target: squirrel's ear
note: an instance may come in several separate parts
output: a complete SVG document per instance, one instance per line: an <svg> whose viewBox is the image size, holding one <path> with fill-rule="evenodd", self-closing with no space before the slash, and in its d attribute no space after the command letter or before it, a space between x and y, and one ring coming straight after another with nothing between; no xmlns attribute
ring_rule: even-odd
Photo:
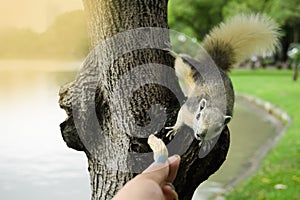
<svg viewBox="0 0 300 200"><path fill-rule="evenodd" d="M233 118L230 116L224 116L224 125L228 124L231 120Z"/></svg>
<svg viewBox="0 0 300 200"><path fill-rule="evenodd" d="M175 68L176 76L177 76L179 80L179 84L185 96L188 97L189 95L193 90L195 86L195 82L193 78L193 72L191 66L184 62L182 58L179 56L177 56L175 60Z"/></svg>

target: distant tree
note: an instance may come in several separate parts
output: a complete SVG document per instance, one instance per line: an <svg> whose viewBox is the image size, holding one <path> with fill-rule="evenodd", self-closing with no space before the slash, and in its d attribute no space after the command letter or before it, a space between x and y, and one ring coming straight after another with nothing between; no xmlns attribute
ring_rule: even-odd
<svg viewBox="0 0 300 200"><path fill-rule="evenodd" d="M229 17L235 15L239 13L264 13L268 15L277 21L281 26L283 35L281 41L281 51L277 57L282 61L287 61L287 53L290 43L299 43L300 27L300 0L288 0L284 1L280 0L266 0L262 1L256 0L230 0L223 8L223 15L225 19Z"/></svg>
<svg viewBox="0 0 300 200"><path fill-rule="evenodd" d="M0 30L0 58L4 58L9 59L18 57L19 58L31 58L35 51L36 42L39 38L39 34L32 31L33 30L27 29L9 28L5 28Z"/></svg>
<svg viewBox="0 0 300 200"><path fill-rule="evenodd" d="M85 57L88 52L88 41L87 26L83 11L78 10L63 14L57 17L50 27L43 33L37 33L27 28L23 29L13 28L4 28L0 30L0 58L21 59L39 59L43 58L52 59L80 59Z"/></svg>
<svg viewBox="0 0 300 200"><path fill-rule="evenodd" d="M293 30L293 43L299 43L300 31L300 0L284 0L286 1L278 0L273 0L271 5L269 7L269 12L272 17L276 19L277 19L278 22L284 26L288 26L292 28Z"/></svg>
<svg viewBox="0 0 300 200"><path fill-rule="evenodd" d="M290 59L290 63L291 67L295 68L294 69L293 80L296 81L297 81L298 77L298 73L300 66L300 44L294 43L292 45L291 43L288 53L288 55Z"/></svg>
<svg viewBox="0 0 300 200"><path fill-rule="evenodd" d="M205 34L207 34L210 29L223 20L222 9L227 2L227 0L213 0L215 1L207 0L184 0L186 1L178 0L171 0L169 7L169 24L170 28L175 30L186 34L191 37L197 38L200 42L202 40Z"/></svg>
<svg viewBox="0 0 300 200"><path fill-rule="evenodd" d="M226 5L222 8L223 17L226 18L228 18L241 13L265 13L268 6L268 0L263 1L257 0L229 0Z"/></svg>
<svg viewBox="0 0 300 200"><path fill-rule="evenodd" d="M42 47L43 54L47 55L48 57L61 58L69 58L73 59L84 58L88 53L89 47L87 27L85 16L83 10L78 10L66 13L65 13L57 17L50 27L46 31L46 32L42 34L39 42Z"/></svg>

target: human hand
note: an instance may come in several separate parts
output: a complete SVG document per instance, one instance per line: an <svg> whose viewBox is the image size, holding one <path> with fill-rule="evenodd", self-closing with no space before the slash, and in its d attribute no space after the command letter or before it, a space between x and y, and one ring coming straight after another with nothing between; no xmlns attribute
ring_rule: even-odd
<svg viewBox="0 0 300 200"><path fill-rule="evenodd" d="M180 156L176 155L168 158L167 160L159 157L156 161L149 166L146 170L125 184L125 185L117 194L112 200L128 200L126 199L135 200L177 200L178 196L172 184L172 183L176 177L180 162Z"/></svg>

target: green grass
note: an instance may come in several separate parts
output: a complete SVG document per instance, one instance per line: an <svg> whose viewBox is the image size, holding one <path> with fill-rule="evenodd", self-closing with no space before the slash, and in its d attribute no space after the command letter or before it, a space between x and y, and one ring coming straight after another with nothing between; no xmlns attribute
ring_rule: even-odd
<svg viewBox="0 0 300 200"><path fill-rule="evenodd" d="M297 83L292 81L292 71L280 70L239 70L231 72L231 76L236 93L243 93L252 95L268 101L286 111L294 119L291 126L276 146L270 152L263 161L259 170L251 177L239 185L227 195L226 199L233 200L237 199L258 200L283 200L287 199L292 200L300 200L300 79ZM286 189L275 189L274 185L281 184L288 186Z"/></svg>

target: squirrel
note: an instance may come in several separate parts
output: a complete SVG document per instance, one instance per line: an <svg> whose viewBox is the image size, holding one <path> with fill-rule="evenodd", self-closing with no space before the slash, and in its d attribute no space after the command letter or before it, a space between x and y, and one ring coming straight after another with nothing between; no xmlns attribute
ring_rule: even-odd
<svg viewBox="0 0 300 200"><path fill-rule="evenodd" d="M175 136L177 132L184 124L193 129L195 138L200 141L200 147L203 141L210 140L219 135L232 118L234 102L234 90L230 79L227 74L235 65L254 55L264 54L268 52L274 52L279 44L279 26L270 18L264 15L258 14L252 14L246 15L242 14L234 17L212 29L205 37L203 41L203 45L204 51L198 55L199 59L195 59L183 54L172 54L175 58L175 64L174 68L182 90L187 99L181 107L179 111L175 125L171 127L166 127L166 129L171 129L166 136L171 138Z"/></svg>

